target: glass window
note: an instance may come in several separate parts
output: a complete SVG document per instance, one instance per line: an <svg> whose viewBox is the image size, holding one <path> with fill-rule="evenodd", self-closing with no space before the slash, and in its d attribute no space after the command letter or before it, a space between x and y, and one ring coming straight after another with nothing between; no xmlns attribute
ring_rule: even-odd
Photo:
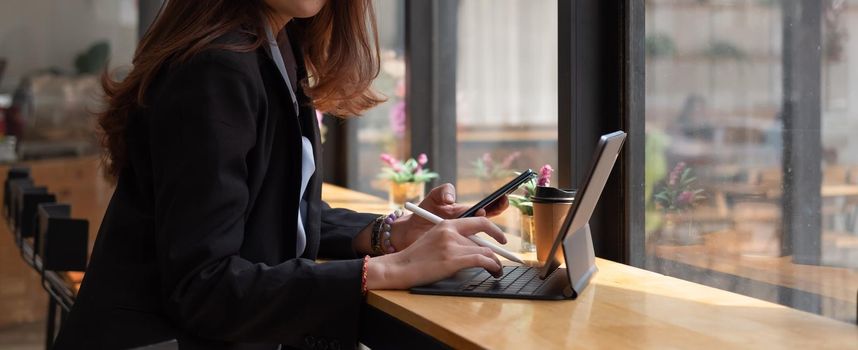
<svg viewBox="0 0 858 350"><path fill-rule="evenodd" d="M460 201L474 203L513 177L515 171L530 168L537 170L544 164L557 166L557 3L553 0L524 1L510 0L468 0L459 2L456 81L457 97L457 188ZM512 209L505 212L506 218L498 219L513 232L519 227L517 210Z"/></svg>
<svg viewBox="0 0 858 350"><path fill-rule="evenodd" d="M405 33L404 18L405 2L401 0L375 0L374 4L376 13L381 51L381 71L374 83L374 88L386 96L387 101L368 111L364 116L357 119L358 159L355 170L349 182L352 189L385 197L389 187L387 183L377 177L382 164L379 158L380 154L387 153L399 159L410 157L410 149L406 125L405 87Z"/></svg>
<svg viewBox="0 0 858 350"><path fill-rule="evenodd" d="M129 67L137 42L138 9L136 0L7 0L0 3L0 135L18 137L18 156L25 159L91 153L97 150L93 136L94 128L90 112L99 109L98 100L100 89L98 76L109 59L111 67ZM6 147L1 148L0 158L7 160ZM4 138L4 146L9 139Z"/></svg>
<svg viewBox="0 0 858 350"><path fill-rule="evenodd" d="M646 4L646 146L645 169L646 207L646 268L663 273L782 304L840 320L855 322L858 284L858 140L853 135L858 126L858 92L858 42L853 38L858 31L858 1L828 0L817 2L741 1L724 0L698 1L649 0Z"/></svg>

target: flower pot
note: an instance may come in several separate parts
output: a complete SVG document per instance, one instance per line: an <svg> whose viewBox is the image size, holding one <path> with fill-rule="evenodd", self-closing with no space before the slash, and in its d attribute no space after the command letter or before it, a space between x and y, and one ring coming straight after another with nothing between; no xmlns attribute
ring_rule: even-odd
<svg viewBox="0 0 858 350"><path fill-rule="evenodd" d="M418 205L424 198L425 182L409 182L399 183L391 182L391 185L389 193L389 205L391 209L398 209L403 207L405 202L410 202Z"/></svg>
<svg viewBox="0 0 858 350"><path fill-rule="evenodd" d="M662 226L660 230L659 238L658 242L674 245L680 245L680 246L700 244L702 241L698 231L694 226L691 214L683 211L678 212L665 212Z"/></svg>
<svg viewBox="0 0 858 350"><path fill-rule="evenodd" d="M533 216L525 214L521 214L520 219L521 217L520 224L521 228L520 232L521 236L521 243L520 252L524 253L536 251L535 236L535 223L533 219Z"/></svg>

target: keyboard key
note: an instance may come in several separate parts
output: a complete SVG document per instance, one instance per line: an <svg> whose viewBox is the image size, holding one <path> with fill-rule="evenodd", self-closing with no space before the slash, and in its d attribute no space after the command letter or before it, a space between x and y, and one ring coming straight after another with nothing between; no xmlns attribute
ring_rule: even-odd
<svg viewBox="0 0 858 350"><path fill-rule="evenodd" d="M532 294L543 285L545 281L538 278L538 269L527 267L505 266L504 273L500 279L493 278L488 272L484 271L476 275L469 281L462 284L461 290L493 294Z"/></svg>

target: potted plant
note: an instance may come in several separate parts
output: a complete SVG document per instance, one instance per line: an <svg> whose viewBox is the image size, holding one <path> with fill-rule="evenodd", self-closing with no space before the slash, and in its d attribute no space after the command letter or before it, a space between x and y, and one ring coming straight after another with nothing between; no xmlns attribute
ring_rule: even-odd
<svg viewBox="0 0 858 350"><path fill-rule="evenodd" d="M403 162L384 152L380 157L385 166L382 167L380 177L389 181L390 185L389 197L389 201L391 208L401 208L405 202L409 202L418 203L422 201L425 191L425 183L433 179L439 177L437 173L432 172L424 166L428 163L428 158L426 154L421 153L417 158L411 158Z"/></svg>
<svg viewBox="0 0 858 350"><path fill-rule="evenodd" d="M501 162L496 162L490 153L487 152L473 162L473 173L480 181L481 185L487 187L482 189L482 192L489 193L495 189L501 187L511 176L517 174L511 169L512 163L522 154L519 152L514 152L505 157Z"/></svg>
<svg viewBox="0 0 858 350"><path fill-rule="evenodd" d="M662 240L670 243L686 245L699 243L699 236L694 232L693 225L689 212L694 207L696 203L705 198L703 194L704 190L693 186L696 179L691 170L684 162L679 162L670 172L655 194L654 199L657 205L662 211L664 215L660 232Z"/></svg>

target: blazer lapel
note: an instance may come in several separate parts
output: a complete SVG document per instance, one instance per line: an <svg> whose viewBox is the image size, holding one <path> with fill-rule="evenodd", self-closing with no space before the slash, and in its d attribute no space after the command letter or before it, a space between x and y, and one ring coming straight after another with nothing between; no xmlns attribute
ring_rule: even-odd
<svg viewBox="0 0 858 350"><path fill-rule="evenodd" d="M304 223L307 242L302 258L315 259L318 253L320 240L321 212L321 187L323 179L321 166L322 158L320 132L312 102L304 93L303 89L299 87L295 92L299 106L300 114L299 118L302 128L302 135L311 140L316 168L308 183L305 195L307 202L307 217ZM303 58L298 31L300 25L294 19L286 27L286 32L289 38L297 66L296 71L297 80L296 85L307 77L307 73Z"/></svg>
<svg viewBox="0 0 858 350"><path fill-rule="evenodd" d="M305 136L312 141L314 158L316 165L316 170L311 177L307 187L305 195L307 200L307 218L304 223L307 242L307 246L302 256L311 259L315 259L317 255L320 242L321 210L321 194L322 172L320 166L322 164L319 131L314 109L306 105L301 109L303 128Z"/></svg>
<svg viewBox="0 0 858 350"><path fill-rule="evenodd" d="M285 254L290 257L296 251L297 239L296 228L300 202L300 193L302 161L302 143L301 138L304 132L293 107L287 82L282 76L270 51L269 46L266 44L259 48L264 51L266 74L274 83L277 98L269 101L269 109L276 104L279 108L272 108L271 112L275 115L270 119L277 120L276 128L283 128L281 135L285 136L284 144L289 155L283 159L270 159L274 162L285 162L286 172L289 176L286 183L291 184L285 188L283 195L286 200L283 210L284 218L292 218L285 221L284 233ZM307 246L304 251L305 255L312 245L312 235L305 221L305 232L307 240ZM308 193L307 221L312 221L311 216L312 200ZM312 177L306 191L311 191ZM314 245L318 247L318 237ZM300 114L306 113L301 109Z"/></svg>

